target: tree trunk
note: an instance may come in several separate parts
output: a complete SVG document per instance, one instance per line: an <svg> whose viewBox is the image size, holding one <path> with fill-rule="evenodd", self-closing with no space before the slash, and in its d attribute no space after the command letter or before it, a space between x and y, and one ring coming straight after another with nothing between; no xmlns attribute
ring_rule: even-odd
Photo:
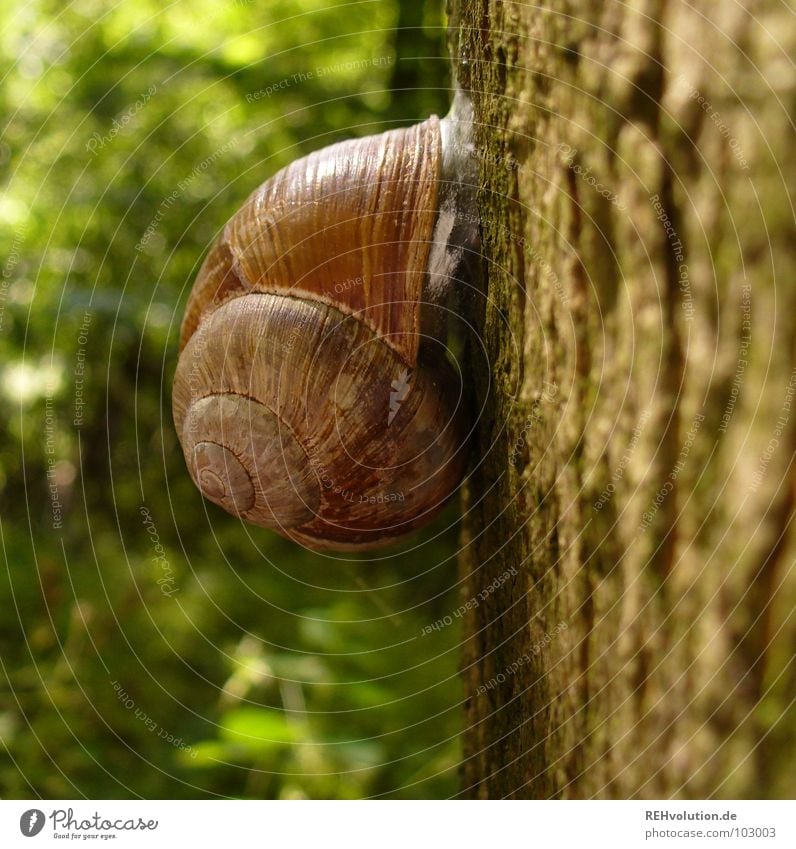
<svg viewBox="0 0 796 849"><path fill-rule="evenodd" d="M461 569L466 721L462 795L483 798L518 797L782 797L792 792L788 747L794 735L793 592L796 415L794 353L793 125L796 41L792 13L778 0L741 4L675 0L515 3L496 0L450 0L450 43L462 88L472 90L481 185L479 204L489 289L481 331L482 353L472 363L479 410L476 466L467 483Z"/></svg>

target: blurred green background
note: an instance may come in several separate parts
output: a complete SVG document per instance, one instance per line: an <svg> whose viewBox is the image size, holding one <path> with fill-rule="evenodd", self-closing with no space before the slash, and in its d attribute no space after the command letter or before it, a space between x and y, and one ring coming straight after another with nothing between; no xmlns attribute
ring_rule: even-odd
<svg viewBox="0 0 796 849"><path fill-rule="evenodd" d="M442 2L234 2L195 0L165 6L153 0L46 2L5 3L0 14L1 73L0 326L0 538L3 568L0 583L0 792L3 797L445 797L457 792L461 690L457 672L458 622L422 637L423 628L456 608L456 511L454 506L407 550L375 557L321 557L236 520L201 499L188 478L171 423L170 394L182 308L204 253L220 227L256 185L296 157L343 138L372 133L445 112L450 97Z"/></svg>

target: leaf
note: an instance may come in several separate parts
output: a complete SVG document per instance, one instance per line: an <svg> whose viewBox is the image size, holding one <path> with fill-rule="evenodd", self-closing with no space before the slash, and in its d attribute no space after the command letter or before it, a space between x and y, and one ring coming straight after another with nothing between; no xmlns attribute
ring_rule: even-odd
<svg viewBox="0 0 796 849"><path fill-rule="evenodd" d="M231 711L225 714L221 723L221 739L249 749L260 751L284 746L301 741L300 729L294 724L289 722L285 714L275 710L263 708L242 707Z"/></svg>

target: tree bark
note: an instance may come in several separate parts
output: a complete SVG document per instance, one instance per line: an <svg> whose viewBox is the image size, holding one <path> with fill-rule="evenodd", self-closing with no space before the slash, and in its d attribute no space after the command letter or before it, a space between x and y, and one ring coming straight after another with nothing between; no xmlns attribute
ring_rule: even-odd
<svg viewBox="0 0 796 849"><path fill-rule="evenodd" d="M778 0L739 4L673 0L515 3L496 0L449 0L450 43L461 86L472 92L481 186L478 198L489 291L472 366L479 410L476 461L466 487L461 576L466 710L462 795L481 798L788 797L794 720L794 454L796 434L794 307L793 127L796 49L792 13Z"/></svg>

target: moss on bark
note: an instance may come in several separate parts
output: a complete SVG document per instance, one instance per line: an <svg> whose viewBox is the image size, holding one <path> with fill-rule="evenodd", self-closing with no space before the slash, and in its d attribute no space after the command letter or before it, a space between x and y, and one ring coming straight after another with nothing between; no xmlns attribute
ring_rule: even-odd
<svg viewBox="0 0 796 849"><path fill-rule="evenodd" d="M468 482L461 571L463 604L476 599L466 617L463 668L467 700L463 794L480 797L749 797L788 795L787 744L794 731L792 645L794 458L796 423L793 316L794 312L793 169L784 168L793 144L795 34L786 8L773 0L750 5L672 2L515 4L486 0L452 0L450 40L462 87L473 90L481 182L479 201L490 288L481 332L485 355L473 361L479 403L478 464Z"/></svg>

